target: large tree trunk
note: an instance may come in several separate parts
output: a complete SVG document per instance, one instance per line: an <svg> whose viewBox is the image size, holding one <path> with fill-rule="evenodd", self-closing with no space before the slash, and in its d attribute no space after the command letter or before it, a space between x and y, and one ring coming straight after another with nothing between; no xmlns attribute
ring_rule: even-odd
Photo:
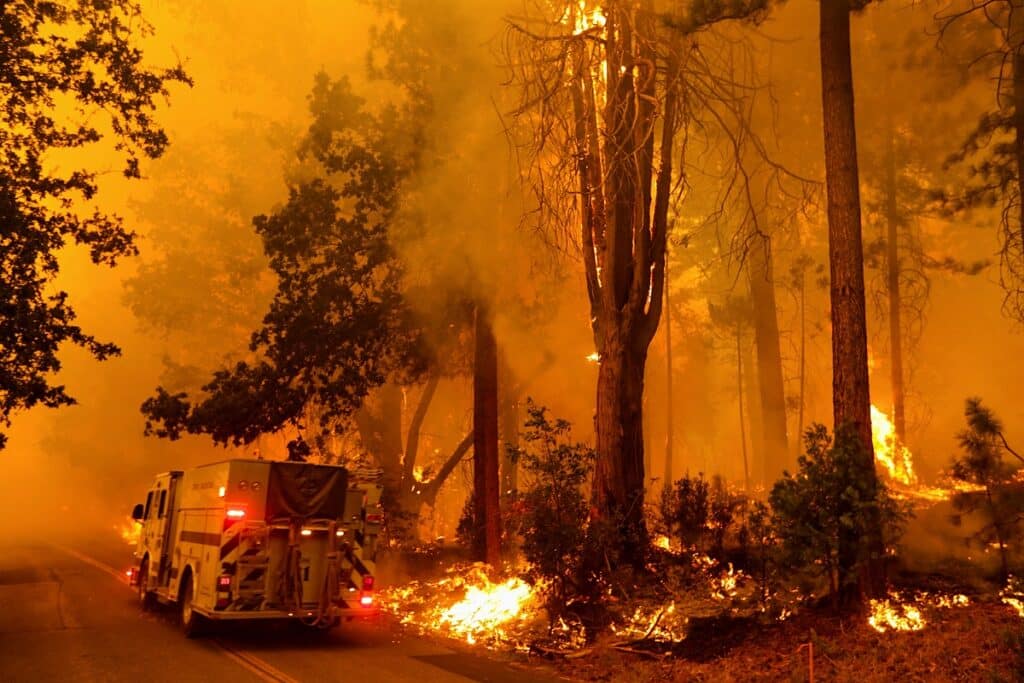
<svg viewBox="0 0 1024 683"><path fill-rule="evenodd" d="M887 287L889 318L889 330L891 373L891 383L893 406L893 419L897 443L905 443L906 430L901 313L900 271L898 228L900 223L897 202L897 184L895 142L895 131L890 120L887 133L886 171L887 269Z"/></svg>
<svg viewBox="0 0 1024 683"><path fill-rule="evenodd" d="M644 0L639 4L612 2L605 7L605 40L598 45L580 37L571 47L574 66L570 85L573 105L583 258L595 345L600 358L595 421L597 457L591 496L598 514L621 525L624 549L630 562L642 567L646 533L642 512L645 483L642 408L644 371L648 347L657 329L662 309L668 208L672 183L673 140L676 127L676 105L679 74L676 45L670 48L667 62L655 51L657 21L652 0ZM607 64L604 103L592 73L603 60ZM657 124L658 87L664 92L660 128ZM658 138L659 165L655 173L655 143Z"/></svg>
<svg viewBox="0 0 1024 683"><path fill-rule="evenodd" d="M500 563L500 535L498 425L498 379L497 346L489 316L485 307L478 303L475 314L474 405L473 417L475 529L473 548L476 559L497 567Z"/></svg>
<svg viewBox="0 0 1024 683"><path fill-rule="evenodd" d="M642 404L646 350L639 352L628 345L607 340L601 355L597 388L597 408L595 419L598 459L595 470L593 497L597 509L621 519L627 530L636 531L643 528L642 516L644 485L644 457ZM614 454L615 457L600 457L601 454ZM643 538L634 538L634 542L641 542Z"/></svg>
<svg viewBox="0 0 1024 683"><path fill-rule="evenodd" d="M828 205L831 319L832 325L834 426L837 430L849 428L860 442L862 475L871 483L876 480L871 430L862 239L850 42L850 0L821 0L820 4L820 34L825 162ZM840 559L848 565L865 542L871 559L864 564L860 584L862 595L881 596L884 591L883 550L880 523L876 517L865 540L844 535L840 542Z"/></svg>
<svg viewBox="0 0 1024 683"><path fill-rule="evenodd" d="M772 261L767 237L755 236L748 262L748 269L754 318L754 327L764 453L762 453L765 483L769 484L780 476L789 462L784 384Z"/></svg>

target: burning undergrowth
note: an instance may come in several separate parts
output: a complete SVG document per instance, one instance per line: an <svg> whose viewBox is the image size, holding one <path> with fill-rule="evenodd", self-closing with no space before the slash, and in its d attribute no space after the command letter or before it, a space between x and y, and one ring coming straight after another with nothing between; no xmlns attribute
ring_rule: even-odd
<svg viewBox="0 0 1024 683"><path fill-rule="evenodd" d="M492 581L487 565L477 564L451 566L441 578L433 580L415 580L403 585L384 589L377 595L381 608L402 624L422 633L433 634L489 648L513 651L527 651L533 642L546 634L549 629L541 598L535 586L518 576Z"/></svg>
<svg viewBox="0 0 1024 683"><path fill-rule="evenodd" d="M622 526L613 521L592 518L585 485L595 456L592 450L569 439L569 424L548 419L543 409L531 405L525 449L512 453L522 468L524 487L506 503L514 510L515 527L507 529L523 560L516 573L498 578L483 565L458 565L434 580L420 580L382 592L381 606L401 623L417 630L498 650L578 657L600 645L654 657L669 654L696 662L721 656L766 633L814 627L818 621L838 618L861 631L884 635L934 630L966 610L989 609L1000 602L1024 615L1024 589L1011 581L998 597L960 594L958 585L931 585L920 575L853 614L835 608L856 582L860 564L843 564L838 540L847 536L863 537L867 515L882 511L885 549L892 556L910 509L971 494L978 485L961 476L941 487L927 487L915 476L911 452L898 444L876 410L876 456L886 484L870 506L863 504L876 483L858 480L850 467L861 455L842 433L834 438L821 426L807 433L807 454L800 459L798 471L774 484L766 501L754 499L717 478L688 475L664 488L658 509L648 509L647 527L655 532L648 545L613 543Z"/></svg>
<svg viewBox="0 0 1024 683"><path fill-rule="evenodd" d="M892 631L921 631L928 625L927 614L936 610L967 607L972 603L965 594L930 593L926 591L917 591L911 594L891 591L886 599L870 599L868 623L873 629L881 633Z"/></svg>
<svg viewBox="0 0 1024 683"><path fill-rule="evenodd" d="M549 586L535 580L529 569L509 578L492 579L485 564L452 566L440 579L414 581L382 591L378 598L383 609L401 623L421 633L437 635L492 649L549 654L572 654L592 644L606 628L612 646L622 648L635 647L648 652L668 652L686 641L693 633L694 627L727 619L763 621L769 613L752 577L728 564L724 567L704 553L656 549L646 577L628 585L617 583L607 586L603 600L604 618L600 623L588 620L593 611L551 610L547 599ZM771 619L785 619L791 610L778 608L779 596L772 596Z"/></svg>
<svg viewBox="0 0 1024 683"><path fill-rule="evenodd" d="M542 607L534 587L517 576L496 582L489 577L486 565L476 564L451 567L442 579L413 581L404 585L383 590L378 596L382 609L396 618L401 624L410 626L421 632L428 632L463 641L467 644L520 651L528 648L530 642L547 629Z"/></svg>

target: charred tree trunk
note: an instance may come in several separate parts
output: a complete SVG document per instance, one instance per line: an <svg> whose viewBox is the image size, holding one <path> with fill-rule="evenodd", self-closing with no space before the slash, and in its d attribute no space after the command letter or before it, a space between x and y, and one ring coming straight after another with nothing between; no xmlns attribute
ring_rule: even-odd
<svg viewBox="0 0 1024 683"><path fill-rule="evenodd" d="M772 259L767 237L755 236L748 262L748 269L754 318L754 329L762 423L764 478L766 485L778 478L788 463L788 445L784 385Z"/></svg>
<svg viewBox="0 0 1024 683"><path fill-rule="evenodd" d="M498 425L498 377L497 346L488 312L483 305L477 304L475 313L474 402L473 418L475 530L473 548L476 559L497 567L500 563L500 535Z"/></svg>
<svg viewBox="0 0 1024 683"><path fill-rule="evenodd" d="M896 440L900 444L905 443L906 430L901 311L899 240L899 229L900 220L897 203L897 182L895 144L895 132L890 121L887 138L886 169L887 271L887 287L889 318L889 332L891 367L891 383L893 406L893 417Z"/></svg>
<svg viewBox="0 0 1024 683"><path fill-rule="evenodd" d="M876 481L871 432L862 239L850 42L850 0L821 0L820 5L820 46L822 81L824 141L829 231L830 288L833 360L833 405L835 430L850 429L860 444L862 474L869 481ZM874 597L884 593L883 550L880 523L876 515L866 538L840 538L840 556L846 564L860 555L861 544L866 543L869 560L862 564L863 571L860 580L861 594Z"/></svg>

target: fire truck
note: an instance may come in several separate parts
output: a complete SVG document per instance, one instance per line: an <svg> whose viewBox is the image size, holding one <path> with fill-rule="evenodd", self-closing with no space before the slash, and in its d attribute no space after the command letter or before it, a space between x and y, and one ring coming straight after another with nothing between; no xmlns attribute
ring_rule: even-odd
<svg viewBox="0 0 1024 683"><path fill-rule="evenodd" d="M171 471L157 475L143 503L136 505L132 517L142 525L131 578L143 610L152 609L157 603L178 605L185 634L190 637L200 634L213 621L290 618L320 629L336 626L343 620L374 615L374 557L383 519L380 497L379 471L349 471L339 466L250 459L233 459L181 471Z"/></svg>

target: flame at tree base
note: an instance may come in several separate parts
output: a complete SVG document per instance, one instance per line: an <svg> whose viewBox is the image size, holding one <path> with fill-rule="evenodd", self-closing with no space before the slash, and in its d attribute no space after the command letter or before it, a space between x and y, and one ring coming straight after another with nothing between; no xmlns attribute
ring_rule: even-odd
<svg viewBox="0 0 1024 683"><path fill-rule="evenodd" d="M914 471L912 454L903 444L898 441L894 426L887 415L873 405L870 406L871 416L872 437L876 463L882 466L891 480L907 487L917 487L918 479Z"/></svg>

